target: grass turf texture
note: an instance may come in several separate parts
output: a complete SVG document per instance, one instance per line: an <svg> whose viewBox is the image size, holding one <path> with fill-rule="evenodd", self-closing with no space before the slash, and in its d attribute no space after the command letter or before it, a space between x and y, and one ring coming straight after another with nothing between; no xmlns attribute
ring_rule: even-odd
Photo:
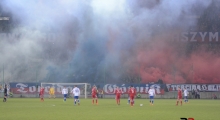
<svg viewBox="0 0 220 120"><path fill-rule="evenodd" d="M192 117L196 120L220 120L220 111L219 113L220 105L220 100L193 100L189 99L190 103L184 104L181 106L175 106L177 100L171 99L155 99L155 105L150 107L148 99L135 99L135 107L130 107L127 103L127 99L122 99L120 106L116 105L115 99L99 99L99 105L92 105L92 99L81 99L80 106L74 106L73 99L69 98L66 102L63 102L63 99L46 99L41 103L39 99L29 98L9 98L6 103L0 102L0 120L180 120L181 117L187 118ZM142 108L139 104L143 104Z"/></svg>

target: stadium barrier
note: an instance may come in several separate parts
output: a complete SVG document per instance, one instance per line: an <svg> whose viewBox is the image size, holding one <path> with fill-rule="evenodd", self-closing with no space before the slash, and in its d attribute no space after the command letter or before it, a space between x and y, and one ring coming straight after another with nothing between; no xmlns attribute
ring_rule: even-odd
<svg viewBox="0 0 220 120"><path fill-rule="evenodd" d="M200 98L203 99L211 99L214 95L218 98L220 98L220 85L218 84L134 84L134 86L137 91L141 96L141 99L145 99L148 98L147 90L152 86L154 86L157 96L154 98L163 99L176 99L177 95L177 87L178 87L182 88L180 89L187 88L189 92L189 98L194 98L196 97L192 95L192 90L196 89L200 91ZM11 97L22 98L35 98L39 97L40 86L40 83L9 83L10 92L14 95ZM95 84L97 87L99 92L103 90L104 95L102 96L105 98L115 98L114 93L116 86L120 86L119 87L124 93L121 98L128 98L127 94L128 88L130 84ZM55 91L56 97L62 97L61 93L60 88L55 88L56 92ZM89 99L91 96L91 88L88 88L88 92L87 93ZM49 97L48 93L48 89L46 89L45 92L45 98ZM81 98L86 96L82 94L85 92L82 92ZM2 94L0 93L0 97L3 97L3 93ZM2 92L4 91L0 91L1 92Z"/></svg>
<svg viewBox="0 0 220 120"><path fill-rule="evenodd" d="M176 99L177 97L177 92L166 92L162 95L157 95L156 94L155 99ZM215 94L218 100L220 97L220 92L201 92L200 95L200 99L213 99L213 94ZM149 95L147 94L140 94L141 96L140 100L141 99L148 99L149 97ZM104 98L110 99L114 99L115 97L115 95L104 95ZM128 97L128 95L126 94L122 94L121 98L123 99L127 99ZM190 92L190 95L187 97L190 99L194 99L196 98L192 96Z"/></svg>
<svg viewBox="0 0 220 120"><path fill-rule="evenodd" d="M211 99L215 98L212 96L214 95L218 98L216 99L220 99L220 92L200 92L200 99ZM157 95L156 94L155 99L176 99L177 97L177 92L166 92L162 95ZM13 98L37 98L40 96L37 94L13 94ZM115 95L104 94L103 97L105 99L114 99L115 97ZM149 98L148 94L140 94L141 96L140 100L141 99L147 99ZM127 99L128 97L128 95L126 94L122 94L121 98L123 99ZM190 99L195 99L195 97L190 93L188 97ZM60 95L56 95L56 98L61 98L64 96ZM0 95L1 99L3 97L3 93L1 93ZM45 98L49 98L49 95L46 95ZM81 95L80 98L84 98L84 95ZM91 96L89 93L88 98L91 98ZM72 98L72 96L68 97L71 98Z"/></svg>

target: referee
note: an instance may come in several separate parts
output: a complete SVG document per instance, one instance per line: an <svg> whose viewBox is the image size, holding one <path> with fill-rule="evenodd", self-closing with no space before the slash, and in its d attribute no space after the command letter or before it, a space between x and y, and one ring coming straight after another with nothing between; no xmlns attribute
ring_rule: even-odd
<svg viewBox="0 0 220 120"><path fill-rule="evenodd" d="M7 85L5 85L4 92L4 97L3 102L6 102L7 100Z"/></svg>

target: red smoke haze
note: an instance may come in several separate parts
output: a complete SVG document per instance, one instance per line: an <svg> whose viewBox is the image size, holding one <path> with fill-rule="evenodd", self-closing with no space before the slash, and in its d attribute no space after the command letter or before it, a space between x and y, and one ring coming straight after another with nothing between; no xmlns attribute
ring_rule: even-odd
<svg viewBox="0 0 220 120"><path fill-rule="evenodd" d="M145 42L145 44L138 48L138 54L137 58L141 67L139 72L143 83L153 82L157 82L160 78L166 83L174 83L172 84L181 83L220 83L220 76L219 71L220 63L220 59L219 55L207 51L204 46L201 46L192 52L187 54L187 49L186 44L190 44L192 43L170 42L166 41L164 37L156 38L150 41Z"/></svg>

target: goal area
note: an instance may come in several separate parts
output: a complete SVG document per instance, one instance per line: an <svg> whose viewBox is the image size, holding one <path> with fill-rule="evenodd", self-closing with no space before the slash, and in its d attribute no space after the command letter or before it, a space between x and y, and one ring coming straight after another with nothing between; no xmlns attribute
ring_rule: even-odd
<svg viewBox="0 0 220 120"><path fill-rule="evenodd" d="M55 97L63 97L62 92L63 87L66 87L68 90L68 96L69 98L73 97L73 94L71 92L75 85L80 89L80 97L82 98L84 97L86 99L88 95L89 91L88 93L88 88L92 87L91 86L90 84L86 83L41 83L41 87L44 87L45 88L45 92L44 96L47 97L51 98L50 97L50 92L49 92L52 87L54 89Z"/></svg>

